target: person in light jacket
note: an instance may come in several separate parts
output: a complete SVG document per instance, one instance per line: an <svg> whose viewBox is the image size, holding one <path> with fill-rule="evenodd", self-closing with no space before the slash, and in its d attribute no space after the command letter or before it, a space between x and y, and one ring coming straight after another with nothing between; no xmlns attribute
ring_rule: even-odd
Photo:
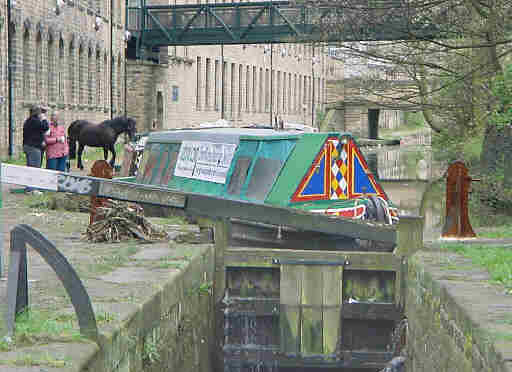
<svg viewBox="0 0 512 372"><path fill-rule="evenodd" d="M69 152L69 148L66 136L66 127L60 123L59 114L56 110L50 117L50 134L45 137L46 147L47 169L55 170L65 172L67 169L67 163Z"/></svg>

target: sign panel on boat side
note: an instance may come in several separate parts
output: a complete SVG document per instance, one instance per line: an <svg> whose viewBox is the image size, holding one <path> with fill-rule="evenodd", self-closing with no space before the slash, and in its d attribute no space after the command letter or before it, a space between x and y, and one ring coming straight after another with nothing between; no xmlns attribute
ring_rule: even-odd
<svg viewBox="0 0 512 372"><path fill-rule="evenodd" d="M193 141L182 141L175 169L175 176L183 177L224 184L236 149L236 144L231 144Z"/></svg>

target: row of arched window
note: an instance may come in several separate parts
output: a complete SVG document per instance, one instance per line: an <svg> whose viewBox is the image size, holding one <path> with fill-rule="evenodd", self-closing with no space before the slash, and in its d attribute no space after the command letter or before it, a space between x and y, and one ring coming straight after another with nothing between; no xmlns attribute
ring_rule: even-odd
<svg viewBox="0 0 512 372"><path fill-rule="evenodd" d="M51 104L62 104L86 106L99 110L110 109L110 84L112 84L113 96L113 105L120 109L124 100L123 71L124 67L121 55L112 58L109 64L109 52L83 43L77 45L71 42L66 47L62 38L57 39L49 35L46 41L39 32L33 41L29 32L25 30L22 42L22 52L16 62L21 65L22 97L25 102L47 102ZM112 68L112 76L109 72Z"/></svg>

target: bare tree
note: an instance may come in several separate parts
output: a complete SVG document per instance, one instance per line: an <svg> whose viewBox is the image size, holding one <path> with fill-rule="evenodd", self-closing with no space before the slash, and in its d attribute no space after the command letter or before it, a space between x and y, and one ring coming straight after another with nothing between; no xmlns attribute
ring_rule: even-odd
<svg viewBox="0 0 512 372"><path fill-rule="evenodd" d="M319 31L330 46L337 46L348 59L365 58L370 65L381 66L380 77L371 69L354 80L369 100L399 105L411 105L421 111L428 125L437 133L448 132L462 142L467 137L485 131L484 149L482 156L483 162L489 164L488 157L496 143L496 127L488 120L491 113L496 110L497 101L492 92L492 85L496 75L500 74L512 50L512 34L509 20L512 14L512 0L442 0L392 1L328 0L323 2L311 1L305 2L318 9L316 21ZM382 78L382 71L391 76L402 76L399 83L391 83ZM331 40L350 40L335 43Z"/></svg>

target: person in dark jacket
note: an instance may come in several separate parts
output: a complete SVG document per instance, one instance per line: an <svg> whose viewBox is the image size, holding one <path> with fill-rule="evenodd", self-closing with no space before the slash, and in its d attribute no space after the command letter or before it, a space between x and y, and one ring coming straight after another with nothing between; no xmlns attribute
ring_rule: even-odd
<svg viewBox="0 0 512 372"><path fill-rule="evenodd" d="M35 167L40 168L42 161L42 154L44 147L45 134L49 133L49 123L46 117L46 108L39 105L33 105L30 110L30 117L24 122L23 131L23 150L26 156L26 165L30 167ZM27 187L24 192L36 192L32 188Z"/></svg>

